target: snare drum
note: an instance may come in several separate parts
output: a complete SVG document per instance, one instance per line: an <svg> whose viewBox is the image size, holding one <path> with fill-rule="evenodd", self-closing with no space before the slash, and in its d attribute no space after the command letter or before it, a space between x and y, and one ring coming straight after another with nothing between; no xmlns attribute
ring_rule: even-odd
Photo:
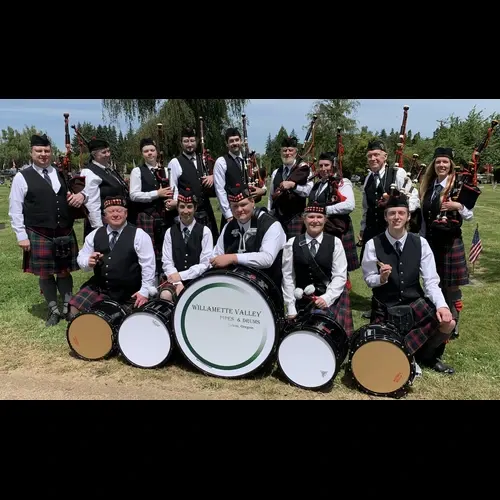
<svg viewBox="0 0 500 500"><path fill-rule="evenodd" d="M364 326L353 335L351 342L348 370L352 375L358 387L362 391L372 395L398 398L406 395L416 376L416 364L414 358L409 352L401 335L390 325L377 324Z"/></svg>
<svg viewBox="0 0 500 500"><path fill-rule="evenodd" d="M138 368L157 368L165 365L170 357L173 345L172 338L172 315L175 305L168 301L158 299L147 303L127 316L118 330L117 342L119 350L128 363Z"/></svg>
<svg viewBox="0 0 500 500"><path fill-rule="evenodd" d="M180 294L174 313L174 336L181 352L191 364L205 374L223 378L233 378L246 376L263 367L274 351L282 328L284 309L280 291L268 276L261 271L249 267L238 266L227 269L211 269L191 282Z"/></svg>
<svg viewBox="0 0 500 500"><path fill-rule="evenodd" d="M286 330L285 335L279 345L277 354L279 367L284 375L292 384L305 389L321 389L333 382L348 354L349 348L348 336L341 326L325 313L321 311L315 311Z"/></svg>
<svg viewBox="0 0 500 500"><path fill-rule="evenodd" d="M105 299L92 305L90 309L76 314L68 324L66 335L69 346L79 358L89 361L95 361L107 358L113 354L116 348L116 340L118 329L128 312L127 308L121 305L117 302L109 299Z"/></svg>

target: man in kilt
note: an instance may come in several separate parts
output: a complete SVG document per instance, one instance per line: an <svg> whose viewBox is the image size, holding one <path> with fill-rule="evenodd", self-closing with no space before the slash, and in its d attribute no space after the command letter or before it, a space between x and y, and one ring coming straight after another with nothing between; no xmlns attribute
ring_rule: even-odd
<svg viewBox="0 0 500 500"><path fill-rule="evenodd" d="M373 324L389 322L392 307L409 306L411 320L404 340L410 354L415 356L419 363L442 373L454 373L454 370L435 357L436 348L448 340L455 326L455 322L441 290L433 253L428 243L423 237L407 231L410 215L407 196L402 194L389 198L385 212L385 217L388 223L387 231L367 241L362 262L363 275L366 283L373 291L371 320ZM423 289L420 283L420 278L423 283Z"/></svg>
<svg viewBox="0 0 500 500"><path fill-rule="evenodd" d="M298 311L310 305L310 300L305 298L297 301L294 294L296 288L304 289L311 284L315 287L315 309L325 310L344 330L349 338L353 333L353 321L349 294L347 286L347 260L345 251L340 239L324 231L327 220L325 204L310 200L303 214L303 218L306 231L298 236L290 238L287 242L283 251L282 268L283 279L282 284L283 295L286 308L286 316L289 320L297 318Z"/></svg>
<svg viewBox="0 0 500 500"><path fill-rule="evenodd" d="M154 285L155 277L155 255L153 246L150 236L143 230L127 222L128 214L125 197L108 197L104 202L105 225L92 231L86 238L84 245L78 255L78 264L83 271L93 271L93 275L70 300L71 314L75 315L80 311L88 310L92 305L104 299L110 299L129 307L140 307L148 301L150 290Z"/></svg>
<svg viewBox="0 0 500 500"><path fill-rule="evenodd" d="M181 132L181 147L182 151L180 155L170 161L168 167L171 173L171 183L174 188L174 198L177 199L178 193L185 190L188 186L192 194L197 198L195 218L198 222L208 227L212 234L213 241L217 241L219 234L217 223L210 199L216 197L214 186L214 175L209 175L208 166L205 166L201 155L196 153L198 145L195 128L185 127Z"/></svg>
<svg viewBox="0 0 500 500"><path fill-rule="evenodd" d="M85 205L89 212L88 216L84 222L84 238L93 230L103 226L103 217L104 201L107 197L122 196L128 199L129 193L129 189L126 183L117 173L114 169L110 167L111 153L109 143L105 140L97 138L93 138L86 144L91 156L91 161L82 169L81 176L85 177L85 187L82 192L86 197ZM129 217L133 220L133 215L129 212Z"/></svg>
<svg viewBox="0 0 500 500"><path fill-rule="evenodd" d="M135 226L144 230L151 237L156 257L156 269L157 275L161 274L162 247L166 230L174 224L176 203L173 197L173 187L161 187L166 182L167 176L164 169L159 168L157 161L158 153L155 141L150 138L143 138L140 142L140 149L145 162L131 170L130 181L130 198L133 211L136 215Z"/></svg>
<svg viewBox="0 0 500 500"><path fill-rule="evenodd" d="M293 237L301 234L303 227L303 220L302 215L307 203L307 198L310 194L313 184L312 180L308 181L310 174L310 167L305 163L299 164L297 160L298 147L298 140L294 137L287 137L282 141L281 148L281 153L282 165L271 174L270 191L268 201L268 209L279 221L282 225L288 240Z"/></svg>
<svg viewBox="0 0 500 500"><path fill-rule="evenodd" d="M210 266L210 260L213 250L213 238L210 229L196 220L197 199L188 186L184 189L180 187L177 198L177 210L179 214L179 221L167 230L163 245L163 268L164 276L160 289L160 298L175 302L179 294L189 282L203 274Z"/></svg>
<svg viewBox="0 0 500 500"><path fill-rule="evenodd" d="M433 160L427 168L420 184L420 192L423 215L422 227L420 235L426 238L433 252L442 290L449 307L457 324L451 338L458 337L458 325L460 312L463 306L460 287L469 284L469 276L461 228L463 220L470 221L473 217L473 211L468 209L460 203L449 199L454 195L455 173L454 153L452 148L439 148L435 150ZM447 224L435 222L441 212L446 212ZM435 353L438 358L442 356L446 347L443 343Z"/></svg>
<svg viewBox="0 0 500 500"><path fill-rule="evenodd" d="M354 271L360 267L357 251L353 225L350 215L355 210L355 198L352 184L350 180L336 175L334 171L335 157L335 153L331 152L326 152L319 155L318 166L318 172L319 180L314 184L308 199L325 205L327 221L324 231L340 238L346 254L347 262L347 272Z"/></svg>
<svg viewBox="0 0 500 500"><path fill-rule="evenodd" d="M10 193L9 217L19 245L23 251L23 270L38 276L40 289L47 303L49 311L46 326L54 326L60 321L61 315L57 303L57 291L61 295L63 302L62 316L67 318L69 311L68 304L73 292L73 279L71 273L79 269L77 262L78 246L73 227L74 220L71 207L80 208L85 198L83 194L71 194L63 176L51 165L52 150L50 142L46 135L36 135L31 136L31 150L32 164L18 173L14 177Z"/></svg>
<svg viewBox="0 0 500 500"><path fill-rule="evenodd" d="M255 207L254 193L247 185L238 183L227 188L227 195L233 217L223 228L214 249L210 263L215 268L226 268L233 265L249 266L260 270L272 280L276 286L276 299L281 303L283 302L281 290L282 276L281 264L283 248L286 242L286 237L281 225L276 219L269 214L265 207Z"/></svg>

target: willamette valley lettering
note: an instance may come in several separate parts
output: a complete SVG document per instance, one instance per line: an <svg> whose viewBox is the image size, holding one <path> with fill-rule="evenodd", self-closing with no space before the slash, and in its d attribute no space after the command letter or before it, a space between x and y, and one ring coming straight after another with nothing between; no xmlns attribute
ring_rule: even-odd
<svg viewBox="0 0 500 500"><path fill-rule="evenodd" d="M239 316L254 317L260 317L262 311L248 310L236 308L230 308L215 306L204 306L196 304L192 304L192 309L194 310L206 312L212 312L220 314L235 315Z"/></svg>

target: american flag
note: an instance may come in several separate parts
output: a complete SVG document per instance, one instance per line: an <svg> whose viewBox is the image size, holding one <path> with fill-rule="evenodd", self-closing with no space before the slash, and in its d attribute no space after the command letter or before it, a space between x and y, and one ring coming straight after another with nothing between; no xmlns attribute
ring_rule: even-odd
<svg viewBox="0 0 500 500"><path fill-rule="evenodd" d="M482 244L478 229L478 227L476 227L473 237L471 246L469 254L469 260L471 263L475 263L479 256L482 251Z"/></svg>

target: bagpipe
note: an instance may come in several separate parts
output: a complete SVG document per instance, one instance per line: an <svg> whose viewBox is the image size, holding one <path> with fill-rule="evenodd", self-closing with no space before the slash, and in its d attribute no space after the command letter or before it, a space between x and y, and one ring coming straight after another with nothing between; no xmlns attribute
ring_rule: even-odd
<svg viewBox="0 0 500 500"><path fill-rule="evenodd" d="M72 154L71 141L69 127L69 113L64 113L65 139L66 154L59 157L59 163L57 164L58 168L66 183L68 191L74 194L79 194L85 187L85 177L83 176L71 174L71 160ZM89 211L83 204L78 208L70 207L70 212L75 220L87 218Z"/></svg>
<svg viewBox="0 0 500 500"><path fill-rule="evenodd" d="M212 176L214 172L215 160L212 156L210 150L206 148L204 117L200 115L199 119L200 141L200 146L201 152L197 155L202 167L202 172L205 177ZM215 188L215 184L210 188L202 186L204 191L208 197L216 197Z"/></svg>
<svg viewBox="0 0 500 500"><path fill-rule="evenodd" d="M164 147L165 143L163 127L163 123L157 123L158 143L157 154L158 152L157 161L157 166L154 170L155 176L161 188L166 188L170 187L170 169L165 169L165 162ZM173 194L170 198L173 198Z"/></svg>
<svg viewBox="0 0 500 500"><path fill-rule="evenodd" d="M242 116L243 144L243 159L246 170L247 182L250 190L253 191L257 188L263 188L266 180L262 178L260 170L256 157L256 151L250 151L248 140L247 123L246 115L244 113ZM257 203L260 199L256 200Z"/></svg>
<svg viewBox="0 0 500 500"><path fill-rule="evenodd" d="M493 119L484 139L474 150L472 154L472 159L467 166L459 165L455 166L454 179L452 186L443 198L443 203L450 201L457 202L470 210L474 208L481 191L477 185L477 176L480 160L480 156L488 144L496 127L500 123ZM442 210L431 224L431 229L450 234L457 234L462 226L462 218L457 210Z"/></svg>
<svg viewBox="0 0 500 500"><path fill-rule="evenodd" d="M292 181L297 185L306 185L310 180L310 173L315 171L315 165L316 159L314 155L315 139L315 128L317 119L317 115L313 115L312 119L303 144L296 158L295 164L286 180L288 181ZM287 194L289 190L284 190L281 183L273 193L272 200L275 201L286 192ZM306 151L306 146L310 139L310 143ZM311 159L308 161L304 160L307 156Z"/></svg>
<svg viewBox="0 0 500 500"><path fill-rule="evenodd" d="M426 169L427 165L423 163L419 164L418 159L419 161L419 156L416 152L411 159L411 165L410 170L408 175L410 179L413 184L418 184L420 181L422 176Z"/></svg>

